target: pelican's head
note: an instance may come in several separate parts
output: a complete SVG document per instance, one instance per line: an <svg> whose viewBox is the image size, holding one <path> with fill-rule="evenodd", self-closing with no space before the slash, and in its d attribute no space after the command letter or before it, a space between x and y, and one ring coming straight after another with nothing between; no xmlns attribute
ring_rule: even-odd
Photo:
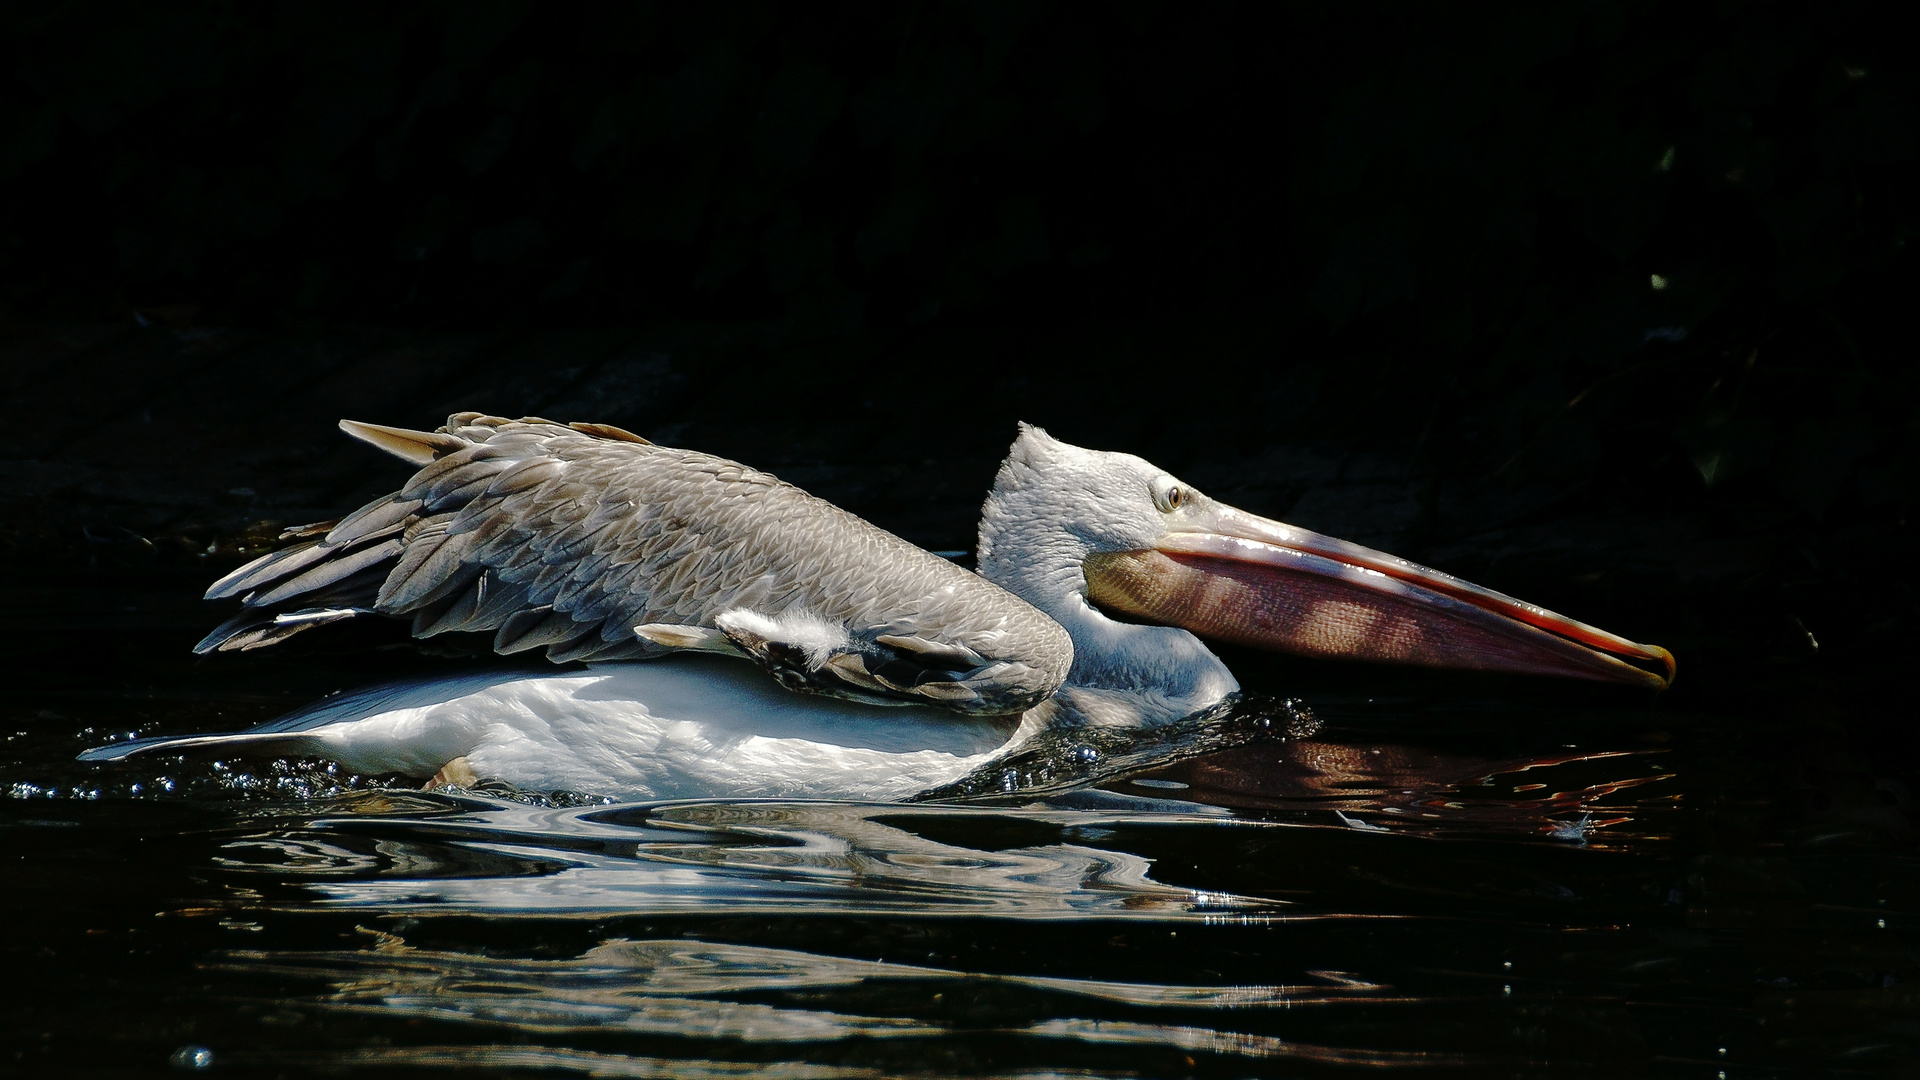
<svg viewBox="0 0 1920 1080"><path fill-rule="evenodd" d="M1308 656L1384 661L1426 666L1565 676L1665 688L1674 673L1673 657L1665 649L1640 644L1397 557L1251 514L1219 502L1137 456L1071 447L1024 423L982 512L979 572L1059 618L1062 602L1090 602L1103 611L1186 629L1205 637Z"/></svg>

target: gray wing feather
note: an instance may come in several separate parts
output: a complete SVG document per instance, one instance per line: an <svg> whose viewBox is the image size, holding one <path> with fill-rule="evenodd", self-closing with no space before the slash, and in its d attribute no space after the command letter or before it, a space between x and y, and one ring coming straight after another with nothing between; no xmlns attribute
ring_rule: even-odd
<svg viewBox="0 0 1920 1080"><path fill-rule="evenodd" d="M402 551L403 541L398 537L391 537L380 543L356 547L342 553L339 557L323 561L259 594L255 604L261 606L273 605L292 598L314 593L349 577L363 569L388 561Z"/></svg>
<svg viewBox="0 0 1920 1080"><path fill-rule="evenodd" d="M251 592L264 583L277 581L301 571L338 553L322 547L320 541L309 541L268 555L247 564L216 581L206 592L207 599L225 599Z"/></svg>
<svg viewBox="0 0 1920 1080"><path fill-rule="evenodd" d="M324 535L329 543L336 545L390 532L404 527L419 509L419 501L394 495L371 503L343 519Z"/></svg>
<svg viewBox="0 0 1920 1080"><path fill-rule="evenodd" d="M347 424L350 431L416 459L433 455L397 492L367 504L316 540L263 557L216 582L209 597L241 596L245 610L200 645L199 651L251 647L305 628L272 623L288 607L325 603L412 619L415 635L492 630L500 653L544 647L552 660L648 657L671 649L633 634L633 626L658 623L717 631L729 611L838 627L839 643L790 640L745 623L724 630L736 647L797 688L869 698L934 702L969 713L1014 712L1044 699L1063 681L1073 656L1065 631L1037 610L983 579L765 473L699 452L656 446L608 429L460 414L434 434Z"/></svg>

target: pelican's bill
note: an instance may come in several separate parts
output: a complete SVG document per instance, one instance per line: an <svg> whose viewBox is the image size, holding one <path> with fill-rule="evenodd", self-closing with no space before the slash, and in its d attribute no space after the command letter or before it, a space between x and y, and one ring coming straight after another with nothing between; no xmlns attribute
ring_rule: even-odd
<svg viewBox="0 0 1920 1080"><path fill-rule="evenodd" d="M1150 549L1092 556L1084 566L1091 599L1104 608L1138 618L1181 626L1205 637L1313 657L1367 660L1433 667L1571 677L1665 689L1674 677L1674 659L1665 648L1640 644L1545 609L1388 554L1214 503L1198 511Z"/></svg>

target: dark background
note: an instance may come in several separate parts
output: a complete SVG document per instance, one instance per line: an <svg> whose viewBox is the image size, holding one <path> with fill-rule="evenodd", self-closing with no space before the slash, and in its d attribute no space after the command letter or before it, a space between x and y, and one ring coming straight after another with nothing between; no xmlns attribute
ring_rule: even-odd
<svg viewBox="0 0 1920 1080"><path fill-rule="evenodd" d="M289 1027L313 985L219 968L237 942L276 963L324 948L373 957L362 921L480 956L570 954L582 940L676 934L874 958L996 971L1236 985L1378 971L1420 1011L1288 1010L1278 1031L1302 1045L1465 1047L1522 1072L1913 1071L1920 989L1920 872L1913 826L1920 743L1909 683L1920 641L1912 518L1920 488L1920 390L1912 357L1917 176L1914 43L1902 6L1849 3L1175 4L124 4L16 0L0 10L0 645L9 669L0 733L6 983L36 990L7 1020L12 1058L55 1074L128 1075L186 1046L325 1049L379 1062L386 1046L505 1035L415 1025L402 1013ZM1285 843L1237 826L1100 842L1155 858L1154 878L1367 918L1267 928L1036 921L922 911L893 918L695 915L560 928L512 910L461 925L317 905L290 863L233 868L253 839L353 834L261 818L349 813L304 766L103 769L72 758L112 737L242 728L341 689L482 660L414 650L401 627L330 627L264 652L194 659L189 646L226 614L199 594L289 524L336 517L403 480L406 467L338 434L339 417L430 428L456 408L609 423L767 468L935 550L970 548L977 507L1021 418L1083 445L1137 452L1228 502L1409 556L1677 653L1680 679L1668 693L1226 656L1249 689L1305 697L1334 746L1438 770L1349 804L1380 823L1411 800L1513 814L1511 830L1381 838L1306 798ZM950 1067L1237 1076L1248 1065L1164 1048L1026 1050L962 1033ZM1230 792L1287 791L1288 774L1264 748L1175 765ZM420 830L386 875L467 874L463 841ZM629 1042L587 1035L585 1046L755 1061L781 1051L755 1042ZM1004 993L936 1010L889 983L884 1009L997 1025ZM900 1062L855 1040L790 1051L813 1062ZM1280 1023L1235 1012L1123 1014L1181 1026ZM1585 850L1559 832L1617 789ZM861 1012L873 998L807 994L809 1007ZM954 842L1001 850L999 824ZM1456 779L1512 767L1496 791Z"/></svg>
<svg viewBox="0 0 1920 1080"><path fill-rule="evenodd" d="M338 416L426 427L457 407L608 422L766 466L934 548L970 547L971 518L1018 418L1083 444L1139 452L1233 502L1430 561L1676 650L1685 673L1804 670L1845 682L1888 675L1915 636L1909 519L1920 484L1920 409L1907 332L1915 281L1915 76L1895 5L1754 3L1441 5L1046 5L18 4L8 8L0 98L0 288L8 417L5 556L17 588L52 573L211 576L290 521L336 516L402 473L331 431Z"/></svg>

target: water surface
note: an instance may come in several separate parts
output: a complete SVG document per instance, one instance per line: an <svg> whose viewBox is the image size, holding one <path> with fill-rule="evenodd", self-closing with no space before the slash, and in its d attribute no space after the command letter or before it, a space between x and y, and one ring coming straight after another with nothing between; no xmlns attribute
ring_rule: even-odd
<svg viewBox="0 0 1920 1080"><path fill-rule="evenodd" d="M108 769L71 762L72 752L117 737L241 727L338 688L465 663L349 637L276 656L191 660L181 647L205 620L185 580L145 593L102 590L95 604L136 607L106 669L48 660L8 703L0 824L10 865L4 969L16 991L8 1054L30 1072L105 1075L202 1068L226 1074L705 1076L1251 1076L1409 1069L1507 1075L1856 1075L1910 1068L1920 1036L1920 961L1913 929L1920 892L1899 768L1865 758L1787 682L1770 707L1688 708L1611 690L1231 659L1255 694L1290 694L1312 721L1234 728L1170 762L1107 748L1076 778L1071 753L1025 764L1020 789L912 806L776 801L612 804L577 793L419 792L316 762L154 759ZM45 617L22 604L8 629L18 639L47 632Z"/></svg>

